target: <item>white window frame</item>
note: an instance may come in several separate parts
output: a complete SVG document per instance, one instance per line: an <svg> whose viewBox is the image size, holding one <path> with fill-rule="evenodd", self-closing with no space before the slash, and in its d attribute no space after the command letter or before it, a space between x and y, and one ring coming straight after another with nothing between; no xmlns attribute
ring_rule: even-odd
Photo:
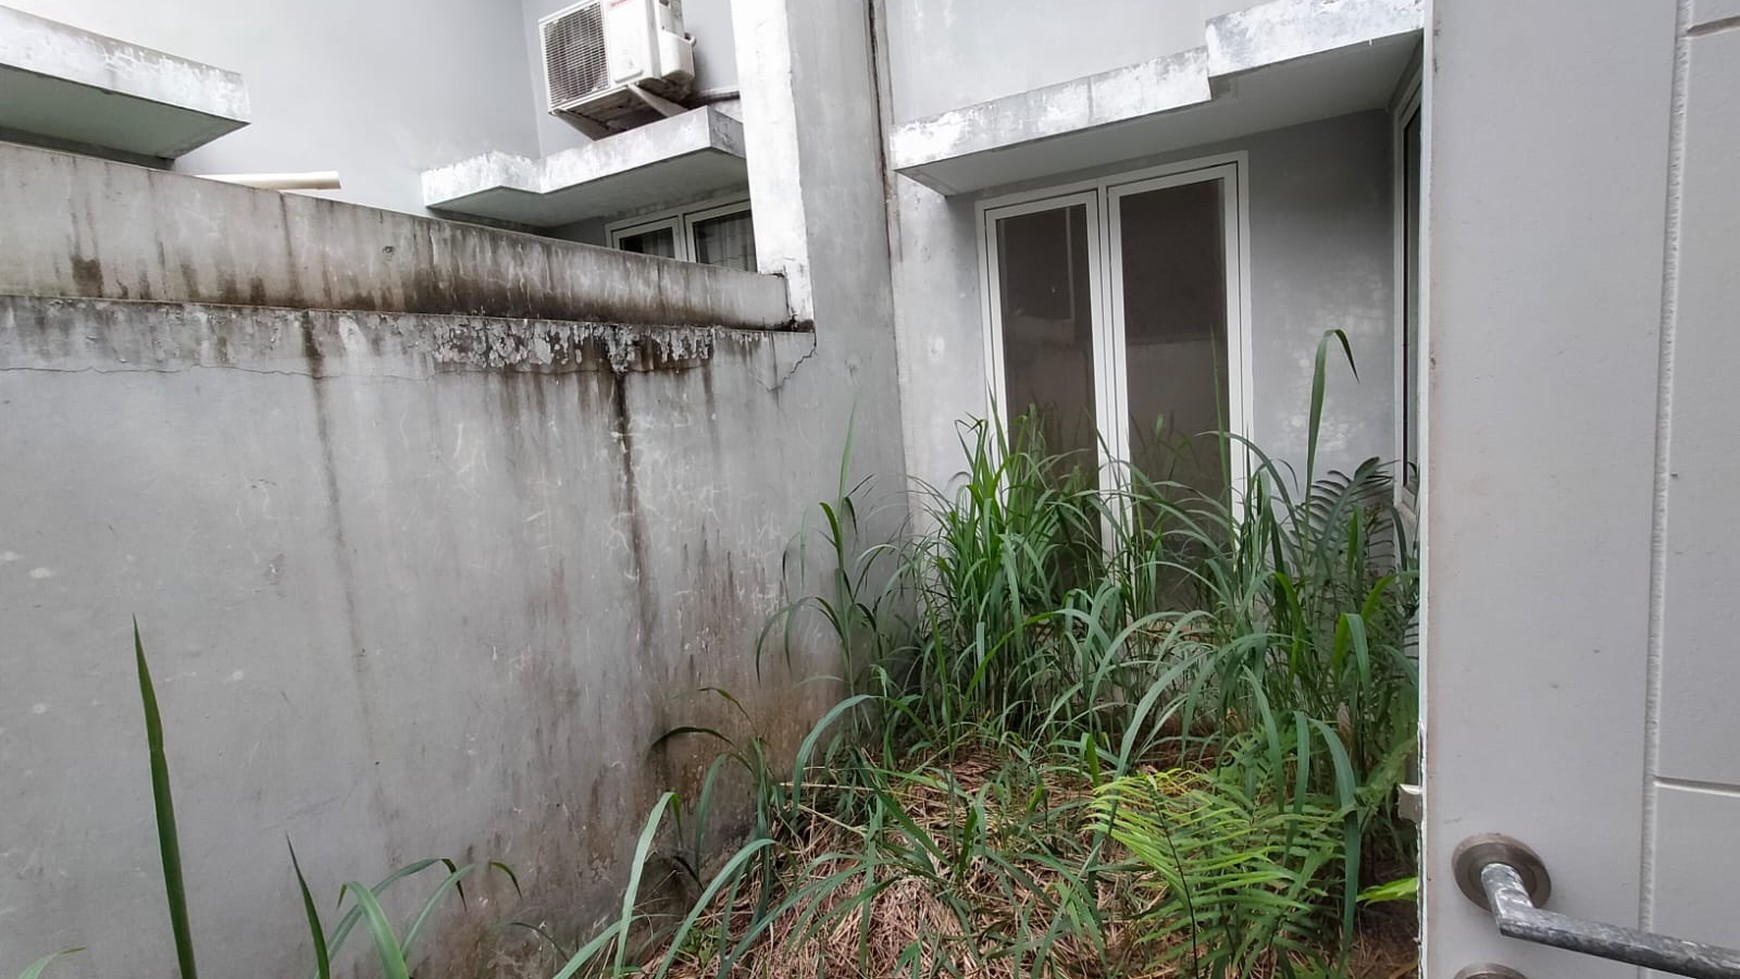
<svg viewBox="0 0 1740 979"><path fill-rule="evenodd" d="M622 239L668 230L672 233L674 258L680 260L693 260L687 257L688 250L685 246L686 240L680 217L668 217L659 220L647 221L618 228L608 228L609 246L614 249L622 249Z"/></svg>
<svg viewBox="0 0 1740 979"><path fill-rule="evenodd" d="M750 202L747 197L695 211L686 211L682 216L682 231L681 236L687 243L690 261L699 261L694 228L697 223L716 218L751 213Z"/></svg>
<svg viewBox="0 0 1740 979"><path fill-rule="evenodd" d="M1425 206L1424 166L1424 125L1421 75L1417 70L1406 84L1391 116L1392 144L1392 198L1394 310L1394 456L1397 466L1394 482L1395 502L1411 523L1418 509L1418 483L1423 475L1423 455L1418 444L1413 447L1422 471L1414 476L1415 485L1407 485L1407 400L1410 394L1407 384L1407 357L1411 352L1420 368L1424 366L1419 349L1409 350L1406 342L1407 314L1406 250L1408 246L1406 186L1406 126L1416 114L1421 118L1421 181L1420 218L1423 225ZM1414 391L1417 441L1424 441L1423 417L1424 399L1422 391ZM1414 229L1422 266L1421 285L1424 289L1424 235L1421 226ZM1416 334L1416 348L1424 336L1425 303L1418 304L1419 328ZM1426 372L1416 369L1417 386L1424 387Z"/></svg>
<svg viewBox="0 0 1740 979"><path fill-rule="evenodd" d="M1251 307L1248 154L1242 151L1182 161L1034 191L983 199L976 206L979 237L988 412L999 419L1007 404L996 221L1008 217L1085 204L1088 212L1090 310L1093 322L1096 422L1099 429L1101 486L1109 491L1125 484L1130 440L1122 285L1121 213L1117 205L1122 197L1162 188L1214 180L1223 182L1223 239L1227 274L1226 351L1228 370L1226 430L1238 438L1249 439L1254 406L1252 338L1249 327ZM1242 499L1251 461L1245 451L1232 452L1231 499Z"/></svg>
<svg viewBox="0 0 1740 979"><path fill-rule="evenodd" d="M697 262L693 230L695 222L718 217L751 212L751 201L746 195L732 195L624 219L606 224L606 231L609 247L619 249L624 238L667 229L673 232L677 260Z"/></svg>

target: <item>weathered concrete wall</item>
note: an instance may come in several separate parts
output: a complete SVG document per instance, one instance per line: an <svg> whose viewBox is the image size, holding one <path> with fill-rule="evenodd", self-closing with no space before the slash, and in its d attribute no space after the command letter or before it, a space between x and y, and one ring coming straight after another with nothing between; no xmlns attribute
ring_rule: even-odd
<svg viewBox="0 0 1740 979"><path fill-rule="evenodd" d="M8 5L83 28L243 74L252 106L252 125L180 158L174 169L188 173L339 170L345 186L330 197L422 214L420 172L493 150L537 156L536 108L518 6L493 0L311 0L299 3L237 3L224 0L178 0L174 3L140 3L129 0L8 0Z"/></svg>
<svg viewBox="0 0 1740 979"><path fill-rule="evenodd" d="M890 0L887 4L889 64L894 122L902 123L995 98L1116 68L1203 45L1206 20L1254 4L1261 0L1106 0L1062 5L1044 0Z"/></svg>
<svg viewBox="0 0 1740 979"><path fill-rule="evenodd" d="M1383 112L1367 112L1091 171L1063 174L1038 184L1001 188L981 194L944 197L909 180L899 182L899 244L895 272L908 469L915 477L942 482L962 464L955 432L940 421L987 414L982 296L976 206L980 199L1211 155L1242 150L1248 158L1252 348L1255 413L1250 434L1264 449L1304 467L1313 353L1324 330L1338 327L1348 332L1359 373L1357 384L1337 357L1332 365L1320 445L1320 468L1347 467L1372 456L1396 458L1394 419L1394 330L1389 119Z"/></svg>
<svg viewBox="0 0 1740 979"><path fill-rule="evenodd" d="M0 262L0 293L169 301L610 321L662 325L716 325L779 328L789 323L783 283L691 263L648 263L627 253L285 194L259 193L226 184L0 144L0 213L7 215L7 250ZM133 234L104 233L109 226L139 229ZM173 255L166 248L171 242L184 246Z"/></svg>
<svg viewBox="0 0 1740 979"><path fill-rule="evenodd" d="M860 408L853 469L898 486L899 438L891 383L891 325L838 319L816 334L775 329L788 315L780 280L472 229L24 150L7 150L0 171L0 547L0 771L12 793L0 855L0 943L7 962L68 945L89 944L58 976L167 975L172 969L127 629L138 614L162 697L201 962L212 975L300 976L309 963L284 837L290 835L325 907L339 884L430 855L503 859L519 872L524 902L497 880L438 932L428 976L471 975L501 941L478 930L513 914L572 935L608 912L647 809L663 787L689 785L706 747L650 751L669 726L715 717L703 685L735 690L774 740L791 745L828 692L755 675L754 643L767 615L783 601L782 564L805 508L834 494L850 410ZM795 671L819 671L828 653L816 642L798 649ZM455 300L444 310L426 277L449 283Z"/></svg>

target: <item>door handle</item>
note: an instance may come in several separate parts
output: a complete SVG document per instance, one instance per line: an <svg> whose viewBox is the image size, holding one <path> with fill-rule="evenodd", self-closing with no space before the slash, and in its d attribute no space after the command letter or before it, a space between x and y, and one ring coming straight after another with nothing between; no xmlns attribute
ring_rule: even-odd
<svg viewBox="0 0 1740 979"><path fill-rule="evenodd" d="M1465 839L1454 851L1452 864L1459 887L1472 902L1491 912L1501 935L1512 938L1698 979L1740 979L1740 950L1722 947L1578 918L1542 909L1551 892L1551 880L1540 857L1527 845L1501 834L1484 834Z"/></svg>

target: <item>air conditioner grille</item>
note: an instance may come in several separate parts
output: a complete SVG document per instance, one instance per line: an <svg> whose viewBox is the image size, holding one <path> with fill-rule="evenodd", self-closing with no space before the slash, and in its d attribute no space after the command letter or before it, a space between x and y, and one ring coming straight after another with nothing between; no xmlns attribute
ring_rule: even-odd
<svg viewBox="0 0 1740 979"><path fill-rule="evenodd" d="M599 3L588 3L543 23L543 44L551 107L555 109L605 89L610 85L601 9Z"/></svg>

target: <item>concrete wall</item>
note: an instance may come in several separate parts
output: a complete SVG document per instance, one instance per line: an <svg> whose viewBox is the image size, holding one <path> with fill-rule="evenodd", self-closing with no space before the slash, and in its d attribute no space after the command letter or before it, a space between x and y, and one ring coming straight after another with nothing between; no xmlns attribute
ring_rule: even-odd
<svg viewBox="0 0 1740 979"><path fill-rule="evenodd" d="M722 95L738 89L738 76L730 0L683 0L685 30L695 38L695 92ZM538 21L545 16L573 5L574 0L522 0L524 41L532 95L528 105L535 118L539 154L546 155L589 142L588 138L568 123L547 113L548 95L544 74Z"/></svg>
<svg viewBox="0 0 1740 979"><path fill-rule="evenodd" d="M1045 0L888 0L886 7L893 117L899 123L1204 45L1204 24L1208 18L1253 5L1261 0L1103 0L1063 5Z"/></svg>
<svg viewBox="0 0 1740 979"><path fill-rule="evenodd" d="M92 947L55 969L59 976L167 975L172 970L129 639L130 615L138 614L162 699L201 963L213 975L302 976L310 961L284 839L290 835L325 908L339 885L427 856L505 860L519 872L523 902L500 881L475 887L469 916L454 911L430 942L430 976L549 974L548 959L481 929L514 915L574 938L618 901L634 836L659 790L692 785L707 746L651 752L657 734L675 724L720 720L702 685L735 690L775 742L791 745L828 691L755 676L754 645L766 616L784 600L783 563L806 507L833 494L851 410L859 409L853 471L898 488L900 453L894 403L890 323L843 313L842 275L816 257L818 333L790 332L782 281L263 192L34 150L0 149L0 452L8 475L0 488L0 771L12 793L0 855L0 942L7 964L71 944ZM803 632L795 670L821 669L828 653Z"/></svg>
<svg viewBox="0 0 1740 979"><path fill-rule="evenodd" d="M518 11L496 0L309 0L303 3L238 3L227 0L139 3L128 0L8 0L13 6L83 28L239 72L246 77L254 123L178 160L175 169L190 173L338 170L345 187L329 197L422 214L420 171L493 150L535 155L537 140L530 75Z"/></svg>
<svg viewBox="0 0 1740 979"><path fill-rule="evenodd" d="M1230 151L1248 153L1252 347L1255 412L1250 435L1267 450L1304 466L1313 352L1324 329L1341 328L1349 334L1359 372L1357 384L1338 360L1332 366L1320 445L1320 467L1347 467L1372 456L1394 460L1394 333L1389 116L1383 112L1366 112L1088 172L1060 175L1043 183L946 198L907 180L900 180L896 275L909 472L932 481L947 479L960 467L959 448L948 422L987 413L976 200L1012 192Z"/></svg>

